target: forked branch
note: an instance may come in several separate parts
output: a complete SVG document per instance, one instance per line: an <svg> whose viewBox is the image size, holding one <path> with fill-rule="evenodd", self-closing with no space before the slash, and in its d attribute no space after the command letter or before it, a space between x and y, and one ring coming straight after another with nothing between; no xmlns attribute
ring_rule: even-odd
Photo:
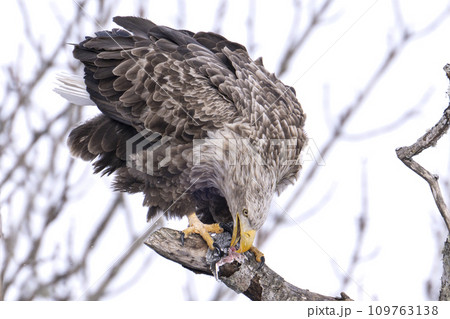
<svg viewBox="0 0 450 319"><path fill-rule="evenodd" d="M450 125L450 104L445 110L440 120L427 132L417 140L414 144L396 149L397 156L403 163L420 176L426 180L430 187L433 196L439 211L450 233L450 214L447 206L443 198L438 181L439 176L431 173L415 161L412 158L431 146L435 146L439 139L447 132ZM444 68L448 78L450 79L450 64L447 64Z"/></svg>
<svg viewBox="0 0 450 319"><path fill-rule="evenodd" d="M403 163L420 176L426 180L429 185L436 204L449 232L450 232L450 214L447 206L443 198L438 181L439 177L436 175L431 173L412 159L412 158L431 146L435 146L439 139L447 132L450 125L450 104L445 110L440 120L426 133L422 136L412 145L398 148L396 151L398 157ZM443 274L441 280L441 288L439 300L450 300L450 236L448 236L443 251ZM450 64L447 64L444 69L450 81Z"/></svg>

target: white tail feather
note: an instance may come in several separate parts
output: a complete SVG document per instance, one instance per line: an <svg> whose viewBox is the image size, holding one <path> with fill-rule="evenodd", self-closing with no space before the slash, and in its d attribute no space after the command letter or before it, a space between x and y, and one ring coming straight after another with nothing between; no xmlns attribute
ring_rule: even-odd
<svg viewBox="0 0 450 319"><path fill-rule="evenodd" d="M82 106L87 105L95 105L95 103L90 99L83 79L81 75L71 74L62 72L56 75L56 79L59 81L54 89L54 91L60 95L71 103Z"/></svg>

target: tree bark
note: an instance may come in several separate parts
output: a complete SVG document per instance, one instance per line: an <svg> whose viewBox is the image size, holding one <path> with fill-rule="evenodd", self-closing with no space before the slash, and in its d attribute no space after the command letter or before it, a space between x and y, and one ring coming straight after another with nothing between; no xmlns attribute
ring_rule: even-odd
<svg viewBox="0 0 450 319"><path fill-rule="evenodd" d="M439 298L440 301L450 301L450 236L448 236L443 249L443 273L441 279L441 288Z"/></svg>
<svg viewBox="0 0 450 319"><path fill-rule="evenodd" d="M431 173L414 160L412 158L430 147L435 146L439 139L445 134L446 134L450 126L450 103L449 106L445 109L441 118L433 127L417 140L414 144L396 149L397 156L403 163L417 174L427 181L430 187L434 199L438 209L446 225L447 229L450 234L450 213L442 195L439 184L439 176ZM447 237L443 251L443 274L441 280L441 288L439 300L450 300L450 248L449 237ZM450 81L450 64L443 66L447 76ZM448 94L450 99L450 92L447 92Z"/></svg>
<svg viewBox="0 0 450 319"><path fill-rule="evenodd" d="M252 300L259 300L263 301L278 300L319 301L319 300L334 301L342 301L351 300L345 293L341 293L341 297L335 297L327 296L312 292L306 289L299 288L287 282L279 275L265 264L261 267L251 252L246 252L242 262L236 261L224 264L217 268L217 273L214 274L215 264L208 261L208 247L202 238L197 235L191 235L185 239L184 245L181 244L181 236L179 231L166 228L161 228L150 235L144 243L162 256L170 260L180 264L184 267L196 273L200 273L213 276L215 274L217 279L233 290L238 293L242 293ZM222 234L217 234L214 241L217 241L217 236L222 236Z"/></svg>

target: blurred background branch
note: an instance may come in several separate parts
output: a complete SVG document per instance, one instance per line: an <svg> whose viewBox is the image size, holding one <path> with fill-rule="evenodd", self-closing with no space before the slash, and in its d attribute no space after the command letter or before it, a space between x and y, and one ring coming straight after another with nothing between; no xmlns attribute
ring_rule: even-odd
<svg viewBox="0 0 450 319"><path fill-rule="evenodd" d="M122 194L114 194L111 199L105 198L105 202L111 204L84 226L91 229L85 235L85 248L75 249L80 238L74 238L70 229L76 226L67 220L63 221L79 193L83 193L86 186L75 160L68 153L65 143L68 134L75 124L85 118L83 110L73 105L49 105L38 98L49 77L54 76L55 69L81 73L81 67L70 58L71 46L67 43L72 39L80 39L84 32L81 26L97 29L111 19L113 3L106 1L81 1L72 3L74 11L69 21L67 15L52 6L54 16L61 24L60 37L42 41L42 35L36 33L34 14L28 7L28 2L18 0L17 5L22 17L24 39L17 43L19 55L17 59L4 67L3 103L0 109L0 132L1 172L0 176L1 200L1 216L6 220L2 228L5 234L1 239L1 259L0 278L2 299L25 300L47 299L60 300L78 299L77 293L89 285L90 257L99 243L111 230L115 218L127 209ZM100 299L108 294L107 288L136 250L131 247L111 270L107 277L86 299ZM94 20L86 14L88 6L97 6ZM27 60L33 61L31 68L21 64L26 56ZM131 242L135 241L137 235L130 232ZM95 212L78 212L91 214ZM126 239L125 232L122 238Z"/></svg>

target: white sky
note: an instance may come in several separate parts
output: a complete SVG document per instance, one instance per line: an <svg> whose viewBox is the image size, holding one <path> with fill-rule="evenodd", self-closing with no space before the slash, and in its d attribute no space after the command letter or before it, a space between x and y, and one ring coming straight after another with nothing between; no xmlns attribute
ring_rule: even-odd
<svg viewBox="0 0 450 319"><path fill-rule="evenodd" d="M289 214L293 216L312 207L331 189L332 197L315 216L303 222L279 230L261 250L266 254L267 264L293 284L323 294L338 295L342 270L347 268L354 244L357 217L361 209L361 181L362 161L366 162L368 170L369 208L369 228L363 251L367 258L358 268L346 293L358 300L424 300L424 281L430 276L440 248L436 246L435 229L444 229L427 184L396 159L395 148L411 144L439 119L448 102L446 94L448 82L441 68L450 61L448 34L450 19L427 35L413 41L404 49L396 62L371 93L368 99L346 128L348 134L358 134L390 123L417 104L428 90L432 92L420 114L396 129L385 134L356 142L348 139L334 148L320 168L316 180ZM330 11L331 21L313 35L282 80L296 89L298 98L308 116L306 129L310 138L319 147L327 141L330 131L329 122L324 112L324 88L328 88L330 116L335 116L352 101L381 62L388 46L398 40L391 1L354 1L337 1ZM193 275L179 266L160 257L154 257L149 271L143 274L137 285L110 299L127 300L165 300L169 297L181 300L185 297L179 286L192 276L200 300L209 299L215 283L211 277ZM292 15L292 1L257 1L255 39L257 45L253 57L263 56L266 67L274 72L290 31ZM39 34L44 48L59 37L61 30L48 4L59 9L62 18L71 16L74 1L57 1L26 1L34 27L33 32ZM83 239L83 228L97 208L100 212L105 205L99 198L109 193L110 179L96 176L90 179L93 191L87 193L73 206L74 212L65 223L75 223L78 236ZM444 10L447 0L435 1L400 1L405 25L412 30L420 30ZM2 50L2 65L17 58L17 42L23 42L21 17L16 6L9 2L10 7L0 13L3 30L15 28L14 32L2 32L3 43L8 43L12 50ZM231 1L225 14L222 32L228 39L245 44L247 40L246 23L248 12L247 2ZM188 1L184 29L196 31L213 29L217 3L213 1ZM449 176L449 139L446 135L436 147L419 156L419 161L432 172ZM121 240L120 226L124 221L119 220L113 242L98 255L92 281L101 276L126 247ZM177 1L150 1L149 20L169 26L176 26ZM58 112L58 107L64 105L63 100L51 92L53 79L48 78L38 97L51 113ZM146 209L141 207L141 196L131 196L130 204L136 211L136 225L144 221ZM113 15L136 14L132 2L120 2ZM289 190L274 202L274 207L280 209L289 197ZM66 42L78 42L94 30L86 30L87 34L82 34ZM142 259L152 252L144 247L138 254ZM22 68L33 68L33 61L23 60ZM170 222L175 227L182 230L184 222ZM95 17L95 8L88 7L87 14ZM94 212L85 211L88 203ZM306 170L315 163L305 163ZM71 59L69 47L66 58ZM111 23L103 28L112 28Z"/></svg>

